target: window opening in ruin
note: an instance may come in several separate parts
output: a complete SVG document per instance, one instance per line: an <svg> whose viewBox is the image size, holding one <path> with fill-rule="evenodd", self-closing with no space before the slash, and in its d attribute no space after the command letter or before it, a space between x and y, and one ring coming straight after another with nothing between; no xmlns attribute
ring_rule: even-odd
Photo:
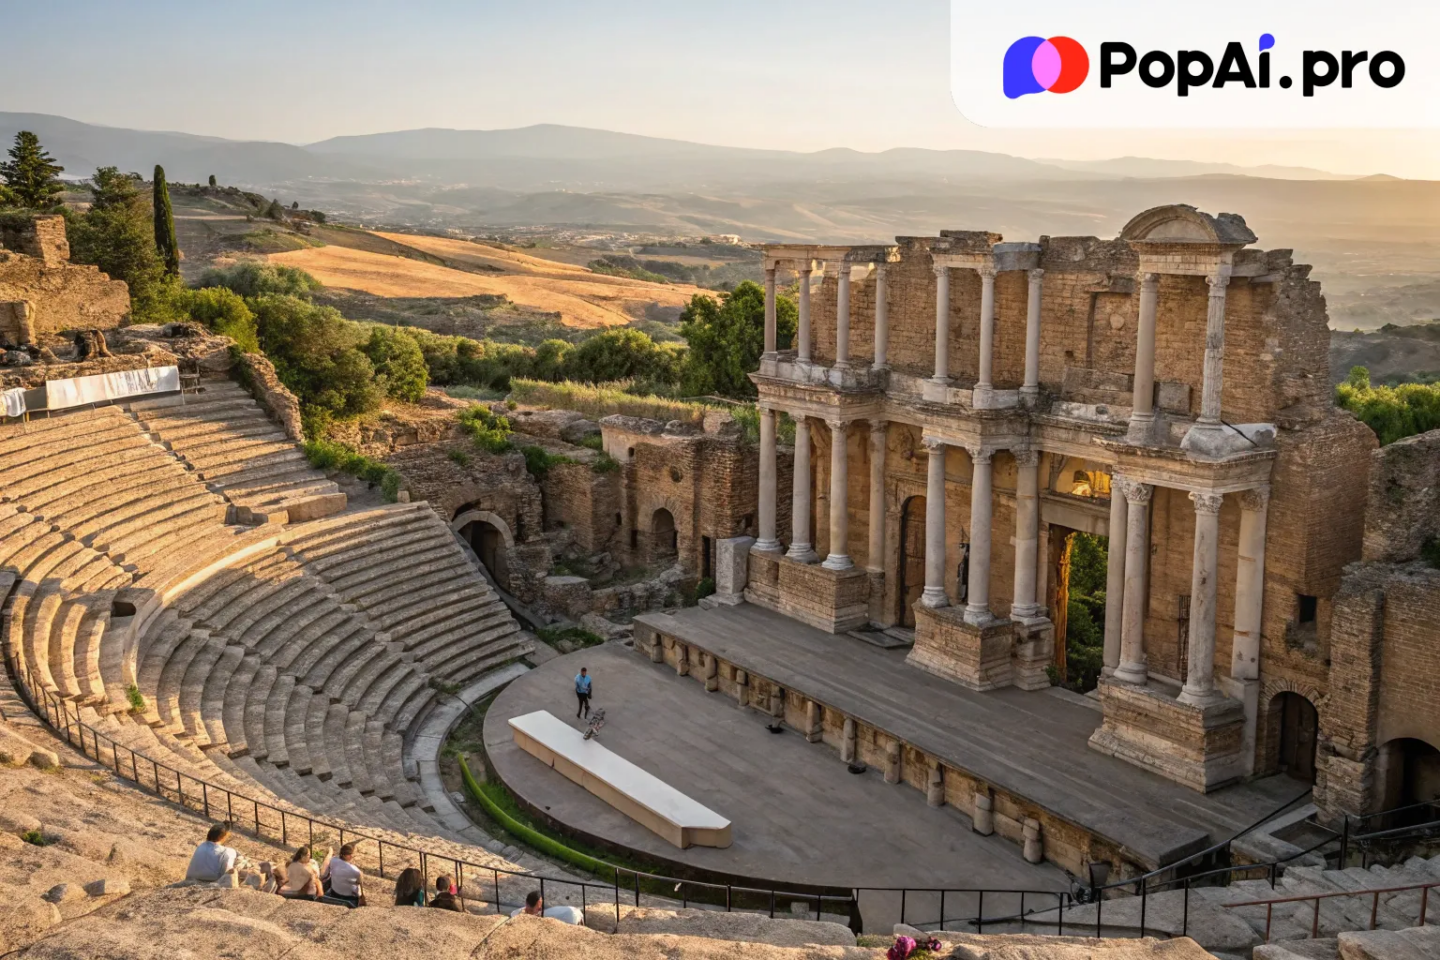
<svg viewBox="0 0 1440 960"><path fill-rule="evenodd" d="M673 558L678 555L678 535L673 516L667 509L661 508L656 510L652 516L651 529L651 561L659 561Z"/></svg>
<svg viewBox="0 0 1440 960"><path fill-rule="evenodd" d="M914 607L923 593L925 576L925 527L926 497L914 496L906 500L902 508L901 533L901 551L899 565L899 587L898 594L900 602L899 618L902 626L912 629L915 625Z"/></svg>
<svg viewBox="0 0 1440 960"><path fill-rule="evenodd" d="M633 461L635 457L635 447L628 447L627 458Z"/></svg>
<svg viewBox="0 0 1440 960"><path fill-rule="evenodd" d="M1052 524L1049 529L1048 603L1055 636L1055 661L1049 669L1053 679L1070 690L1084 693L1096 688L1103 663L1104 628L1109 539Z"/></svg>
<svg viewBox="0 0 1440 960"><path fill-rule="evenodd" d="M136 609L133 603L116 600L111 603L111 615L112 619L132 617L136 614Z"/></svg>
<svg viewBox="0 0 1440 960"><path fill-rule="evenodd" d="M702 536L702 568L701 575L702 579L707 578L713 578L713 565L712 561L713 553L713 547L712 538L708 536Z"/></svg>
<svg viewBox="0 0 1440 960"><path fill-rule="evenodd" d="M1287 691L1277 695L1272 702L1271 711L1279 714L1279 738L1278 769L1295 779L1308 783L1315 783L1315 762L1318 739L1318 714L1313 704L1303 696Z"/></svg>
<svg viewBox="0 0 1440 960"><path fill-rule="evenodd" d="M618 511L615 515L615 519L614 521L616 529L623 525L623 521L622 514Z"/></svg>
<svg viewBox="0 0 1440 960"><path fill-rule="evenodd" d="M1297 623L1302 624L1313 624L1317 621L1318 603L1318 597L1298 594L1298 602Z"/></svg>
<svg viewBox="0 0 1440 960"><path fill-rule="evenodd" d="M638 550L638 537L639 531L633 528L630 532L630 546L632 550Z"/></svg>

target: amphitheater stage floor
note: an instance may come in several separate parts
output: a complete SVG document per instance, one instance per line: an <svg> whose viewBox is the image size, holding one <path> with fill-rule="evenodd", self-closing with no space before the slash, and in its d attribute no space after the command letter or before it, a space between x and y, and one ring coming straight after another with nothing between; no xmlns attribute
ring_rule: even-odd
<svg viewBox="0 0 1440 960"><path fill-rule="evenodd" d="M706 693L702 686L620 644L609 644L554 659L511 683L487 710L484 733L486 748L494 768L513 793L554 820L606 842L642 852L649 857L728 876L816 886L880 886L975 885L1061 891L1068 885L1063 872L1051 865L1032 866L1023 860L1019 847L997 836L983 837L972 832L968 818L951 808L929 808L920 792L886 784L877 770L851 775L828 746L808 743L793 730L771 735L760 711L739 709L731 699ZM607 711L601 739L605 746L731 820L733 841L729 848L677 848L515 746L507 720L543 708L579 728L572 679L583 664L594 676L594 705Z"/></svg>
<svg viewBox="0 0 1440 960"><path fill-rule="evenodd" d="M750 603L710 610L699 608L641 615L637 621L870 724L991 783L1023 797L1070 822L1122 844L1147 862L1165 864L1195 849L1228 838L1304 792L1306 786L1283 775L1238 784L1204 795L1088 747L1088 738L1101 721L1098 705L1062 690L1028 692L1013 688L977 693L908 665L905 650L884 650L853 637L829 634ZM680 686L700 689L693 679ZM919 791L901 791L919 798Z"/></svg>

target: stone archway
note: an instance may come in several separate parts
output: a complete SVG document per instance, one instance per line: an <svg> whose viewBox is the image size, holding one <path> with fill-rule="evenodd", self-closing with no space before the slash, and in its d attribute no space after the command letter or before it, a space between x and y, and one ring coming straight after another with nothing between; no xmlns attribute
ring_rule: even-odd
<svg viewBox="0 0 1440 960"><path fill-rule="evenodd" d="M662 507L655 510L651 517L650 530L650 559L652 563L675 559L678 555L678 534L673 514L667 509Z"/></svg>
<svg viewBox="0 0 1440 960"><path fill-rule="evenodd" d="M901 510L900 537L900 552L898 568L898 621L904 627L912 629L915 625L914 604L921 598L925 583L925 558L926 496L915 495L906 499Z"/></svg>
<svg viewBox="0 0 1440 960"><path fill-rule="evenodd" d="M1382 744L1379 750L1382 809L1392 810L1440 800L1440 750L1425 740L1409 737L1399 737ZM1409 822L1427 822L1439 815L1433 807L1399 814L1389 826L1399 826Z"/></svg>
<svg viewBox="0 0 1440 960"><path fill-rule="evenodd" d="M1320 718L1327 699L1315 687L1286 680L1272 680L1263 686L1257 748L1258 772L1264 774L1285 772L1302 781L1312 783L1316 782L1316 764L1317 748L1320 737Z"/></svg>
<svg viewBox="0 0 1440 960"><path fill-rule="evenodd" d="M510 587L508 560L509 550L514 547L514 539L509 527L502 518L489 511L475 510L463 510L452 520L450 527L457 536L471 547L481 564L499 586L505 589Z"/></svg>

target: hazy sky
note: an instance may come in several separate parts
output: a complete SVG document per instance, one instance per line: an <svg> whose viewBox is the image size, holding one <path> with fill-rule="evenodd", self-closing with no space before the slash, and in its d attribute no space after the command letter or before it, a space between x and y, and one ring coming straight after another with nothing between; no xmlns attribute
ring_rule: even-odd
<svg viewBox="0 0 1440 960"><path fill-rule="evenodd" d="M815 150L838 145L873 151L898 146L992 150L1029 156L1091 159L1125 155L1312 166L1335 171L1440 178L1440 134L1430 131L1205 132L1099 131L1034 132L987 130L964 121L951 101L948 85L949 0L726 0L722 3L552 0L379 2L375 0L43 1L0 0L0 110L52 113L99 124L303 143L338 135L423 127L501 128L551 122L738 146Z"/></svg>

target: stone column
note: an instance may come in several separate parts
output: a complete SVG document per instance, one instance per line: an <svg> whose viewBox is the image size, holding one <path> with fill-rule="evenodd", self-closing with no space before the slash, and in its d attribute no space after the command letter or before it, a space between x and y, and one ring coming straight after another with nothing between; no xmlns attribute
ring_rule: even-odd
<svg viewBox="0 0 1440 960"><path fill-rule="evenodd" d="M1018 466L1016 501L1015 561L1014 590L1011 615L1017 618L1033 618L1039 615L1041 605L1037 602L1036 589L1039 515L1038 494L1038 474L1039 452L1032 450L1017 450L1013 453Z"/></svg>
<svg viewBox="0 0 1440 960"><path fill-rule="evenodd" d="M804 563L814 563L818 558L813 549L811 538L811 441L808 422L806 417L796 417L796 432L794 450L792 512L792 541L787 556Z"/></svg>
<svg viewBox="0 0 1440 960"><path fill-rule="evenodd" d="M1230 276L1228 267L1206 277L1209 288L1202 396L1200 415L1197 421L1197 427L1217 431L1221 429L1226 292Z"/></svg>
<svg viewBox="0 0 1440 960"><path fill-rule="evenodd" d="M870 420L869 523L867 557L869 571L880 572L884 570L885 539L885 502L884 485L887 421L880 419Z"/></svg>
<svg viewBox="0 0 1440 960"><path fill-rule="evenodd" d="M848 509L847 498L848 476L847 441L847 423L842 420L829 420L831 435L830 504L830 552L823 564L824 568L839 571L853 569L853 563L848 554Z"/></svg>
<svg viewBox="0 0 1440 960"><path fill-rule="evenodd" d="M947 448L942 440L926 436L923 441L929 452L927 483L925 587L921 599L921 604L932 609L947 606L949 601L944 588L946 564L945 497L945 461Z"/></svg>
<svg viewBox="0 0 1440 960"><path fill-rule="evenodd" d="M776 282L775 277L776 271L774 266L769 266L764 271L764 289L765 293L764 310L764 359L773 360L777 356Z"/></svg>
<svg viewBox="0 0 1440 960"><path fill-rule="evenodd" d="M1128 502L1122 490L1123 479L1112 474L1111 485L1106 586L1106 603L1103 653L1103 676L1111 676L1120 664L1125 574Z"/></svg>
<svg viewBox="0 0 1440 960"><path fill-rule="evenodd" d="M886 277L886 264L879 263L875 265L875 317L873 369L878 371L888 368L888 311Z"/></svg>
<svg viewBox="0 0 1440 960"><path fill-rule="evenodd" d="M849 367L850 327L850 263L841 261L837 266L836 339L835 358L835 367Z"/></svg>
<svg viewBox="0 0 1440 960"><path fill-rule="evenodd" d="M1144 684L1148 678L1143 632L1148 599L1149 531L1149 506L1153 492L1151 485L1123 479L1120 483L1127 502L1127 523L1120 663L1113 675L1115 679L1134 684Z"/></svg>
<svg viewBox="0 0 1440 960"><path fill-rule="evenodd" d="M799 271L799 295L796 351L797 361L808 363L811 358L811 280L812 266L808 260L801 264Z"/></svg>
<svg viewBox="0 0 1440 960"><path fill-rule="evenodd" d="M992 264L977 268L981 281L980 332L978 377L975 389L975 395L989 394L993 388L993 358L995 311L994 290L996 271Z"/></svg>
<svg viewBox="0 0 1440 960"><path fill-rule="evenodd" d="M1155 331L1158 300L1158 273L1143 273L1139 275L1140 292L1132 407L1129 436L1133 443L1150 441L1154 418L1154 389Z"/></svg>
<svg viewBox="0 0 1440 960"><path fill-rule="evenodd" d="M1262 626L1265 561L1265 545L1269 490L1268 486L1240 493L1241 514L1238 549L1237 576L1231 675L1238 680L1257 680Z"/></svg>
<svg viewBox="0 0 1440 960"><path fill-rule="evenodd" d="M968 588L968 599L964 614L966 622L976 626L992 620L989 604L989 589L991 550L992 482L993 451L982 448L969 449L972 462L972 492L970 518L971 531Z"/></svg>
<svg viewBox="0 0 1440 960"><path fill-rule="evenodd" d="M949 267L935 266L937 298L936 309L934 376L934 382L949 385L948 360L950 289L949 291Z"/></svg>
<svg viewBox="0 0 1440 960"><path fill-rule="evenodd" d="M759 538L751 549L763 551L778 551L781 547L777 536L776 517L777 489L776 412L772 407L761 406L759 412L760 439L759 464Z"/></svg>
<svg viewBox="0 0 1440 960"><path fill-rule="evenodd" d="M1218 557L1219 517L1224 495L1192 492L1188 495L1195 505L1195 526L1189 630L1187 678L1179 698L1181 702L1203 707L1221 697L1215 692L1214 675Z"/></svg>
<svg viewBox="0 0 1440 960"><path fill-rule="evenodd" d="M1024 380L1020 391L1022 399L1031 404L1039 395L1039 371L1040 323L1044 269L1034 268L1027 272L1029 284L1028 289Z"/></svg>

